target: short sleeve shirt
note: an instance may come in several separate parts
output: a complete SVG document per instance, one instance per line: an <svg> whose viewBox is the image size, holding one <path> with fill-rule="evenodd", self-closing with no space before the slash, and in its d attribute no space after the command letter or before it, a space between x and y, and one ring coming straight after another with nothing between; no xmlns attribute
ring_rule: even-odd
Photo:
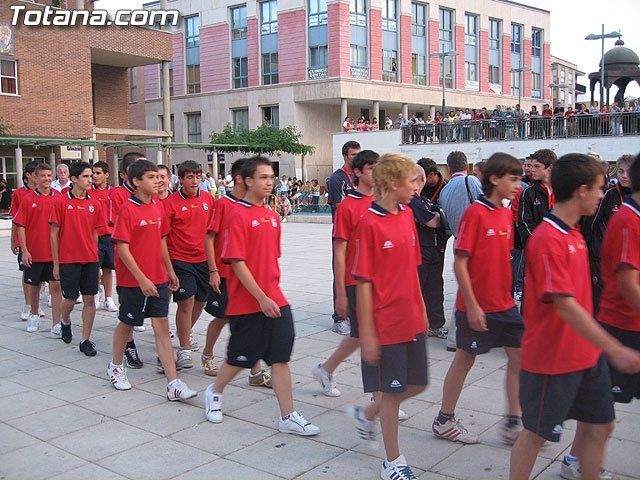
<svg viewBox="0 0 640 480"><path fill-rule="evenodd" d="M378 339L381 345L397 344L412 341L417 334L425 331L424 308L418 277L417 268L421 261L421 254L413 214L409 208L401 205L397 214L392 214L374 202L358 222L355 234L356 250L352 275L359 281L371 282L373 291L373 318Z"/></svg>
<svg viewBox="0 0 640 480"><path fill-rule="evenodd" d="M513 246L513 225L511 213L508 209L502 206L495 206L483 196L472 204L464 213L459 227L458 234L454 247L454 252L468 255L468 269L474 294L480 306L485 313L495 313L505 311L515 306L512 294L512 273L510 257L510 253ZM462 295L459 290L456 299L456 309L463 312L468 311Z"/></svg>
<svg viewBox="0 0 640 480"><path fill-rule="evenodd" d="M36 189L23 196L22 201L13 222L17 225L25 228L25 232L27 247L32 257L33 262L49 262L53 259L51 250L49 218L56 202L61 194L52 188L49 195L40 194Z"/></svg>
<svg viewBox="0 0 640 480"><path fill-rule="evenodd" d="M26 185L13 191L12 195L10 208L9 213L13 218L17 215L22 198L28 194L32 190ZM18 247L20 245L18 236L16 231L15 243Z"/></svg>
<svg viewBox="0 0 640 480"><path fill-rule="evenodd" d="M525 250L526 272L523 316L525 325L525 330L522 342L521 368L529 372L543 374L563 374L591 368L597 363L601 350L583 337L578 332L559 316L553 304L553 297L558 296L570 296L591 315L593 313L591 281L586 244L579 230L570 227L552 214L548 214L532 234Z"/></svg>
<svg viewBox="0 0 640 480"><path fill-rule="evenodd" d="M108 220L109 218L109 225L114 225L120 209L123 204L133 195L135 194L135 190L126 180L123 184L111 190L110 197L110 206Z"/></svg>
<svg viewBox="0 0 640 480"><path fill-rule="evenodd" d="M640 314L633 309L619 291L616 275L621 266L626 266L636 270L640 270L640 207L632 198L628 198L613 215L607 227L601 252L601 270L604 283L604 289L601 300L598 319L602 322L624 330L640 331Z"/></svg>
<svg viewBox="0 0 640 480"><path fill-rule="evenodd" d="M221 278L228 278L230 271L230 265L221 261L221 256L223 243L222 238L222 225L236 205L238 200L232 193L227 193L215 202L215 208L208 227L207 231L215 234L214 242L215 260Z"/></svg>
<svg viewBox="0 0 640 480"><path fill-rule="evenodd" d="M100 236L107 235L111 235L113 230L112 226L109 226L110 198L110 195L113 188L107 184L107 187L103 189L97 188L94 184L94 186L90 192L92 198L98 200L101 206L101 210L103 219L103 224L104 226L99 229L98 234Z"/></svg>

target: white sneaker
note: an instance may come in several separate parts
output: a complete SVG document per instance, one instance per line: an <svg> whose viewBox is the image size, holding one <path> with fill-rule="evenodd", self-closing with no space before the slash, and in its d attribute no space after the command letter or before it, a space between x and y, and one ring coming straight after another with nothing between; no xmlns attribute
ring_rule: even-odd
<svg viewBox="0 0 640 480"><path fill-rule="evenodd" d="M20 315L21 322L22 321L27 321L30 315L30 306L28 305L24 305L22 308Z"/></svg>
<svg viewBox="0 0 640 480"><path fill-rule="evenodd" d="M39 328L39 322L40 318L39 315L35 314L30 314L27 320L27 325L26 330L27 332L32 333L37 332Z"/></svg>
<svg viewBox="0 0 640 480"><path fill-rule="evenodd" d="M214 423L221 423L223 420L223 414L221 408L221 394L215 393L213 388L214 384L210 384L206 389L204 394L205 400L205 416L208 421Z"/></svg>
<svg viewBox="0 0 640 480"><path fill-rule="evenodd" d="M338 322L334 322L332 329L333 332L338 333L341 335L350 335L350 324L348 320L343 320Z"/></svg>
<svg viewBox="0 0 640 480"><path fill-rule="evenodd" d="M52 296L49 294L47 297L47 306L48 308L52 308Z"/></svg>
<svg viewBox="0 0 640 480"><path fill-rule="evenodd" d="M581 480L581 474L579 462L569 464L564 458L561 464L560 476L565 479L570 480ZM613 480L613 475L605 469L601 469L600 480Z"/></svg>
<svg viewBox="0 0 640 480"><path fill-rule="evenodd" d="M336 383L334 379L332 374L330 374L323 368L321 364L317 364L312 370L313 376L317 379L321 386L324 395L330 397L338 397L342 394L336 387Z"/></svg>
<svg viewBox="0 0 640 480"><path fill-rule="evenodd" d="M317 435L321 430L317 427L309 422L301 415L295 411L288 415L284 420L281 416L278 419L278 430L282 433L294 434L304 436L310 436Z"/></svg>
<svg viewBox="0 0 640 480"><path fill-rule="evenodd" d="M191 351L196 352L199 350L199 345L197 341L195 339L192 333L190 333L189 342L189 346Z"/></svg>
<svg viewBox="0 0 640 480"><path fill-rule="evenodd" d="M82 303L82 295L79 295L77 298L75 303L78 304Z"/></svg>
<svg viewBox="0 0 640 480"><path fill-rule="evenodd" d="M397 459L391 462L384 460L380 474L380 477L384 480L412 480L417 479L415 475L407 464L404 455L400 455Z"/></svg>
<svg viewBox="0 0 640 480"><path fill-rule="evenodd" d="M146 330L144 324L140 326L134 326L133 329L136 332L145 332Z"/></svg>
<svg viewBox="0 0 640 480"><path fill-rule="evenodd" d="M432 425L432 431L436 437L448 440L454 442L459 442L465 444L475 444L479 441L478 436L468 432L463 423L459 420L452 418L443 424L439 423L436 416Z"/></svg>
<svg viewBox="0 0 640 480"><path fill-rule="evenodd" d="M123 365L117 366L110 362L107 369L107 376L109 380L116 390L131 390L131 385L128 380L126 370Z"/></svg>
<svg viewBox="0 0 640 480"><path fill-rule="evenodd" d="M167 384L167 397L169 401L184 401L197 396L197 391L191 390L181 379L177 379Z"/></svg>
<svg viewBox="0 0 640 480"><path fill-rule="evenodd" d="M117 312L118 308L111 297L107 297L105 300L104 305L104 309L109 312Z"/></svg>
<svg viewBox="0 0 640 480"><path fill-rule="evenodd" d="M39 309L39 314L38 312L39 317L43 317L45 316L45 312L40 308Z"/></svg>
<svg viewBox="0 0 640 480"><path fill-rule="evenodd" d="M60 323L56 323L58 324L53 325L50 331L51 334L56 337L61 337L61 327Z"/></svg>
<svg viewBox="0 0 640 480"><path fill-rule="evenodd" d="M358 436L363 439L371 441L375 439L375 426L374 422L367 419L364 414L364 410L362 407L355 405L350 405L347 409L346 414L352 419L357 431Z"/></svg>
<svg viewBox="0 0 640 480"><path fill-rule="evenodd" d="M191 358L191 351L188 349L183 349L181 348L177 350L176 367L180 369L187 369L193 367L193 362Z"/></svg>
<svg viewBox="0 0 640 480"><path fill-rule="evenodd" d="M281 223L285 223L289 221L287 219L286 217L282 219L281 222Z"/></svg>
<svg viewBox="0 0 640 480"><path fill-rule="evenodd" d="M102 307L102 303L100 300L100 295L99 293L95 295L94 296L94 302L96 309L97 310L101 310L103 306Z"/></svg>
<svg viewBox="0 0 640 480"><path fill-rule="evenodd" d="M398 414L398 420L400 421L404 421L408 419L409 417L409 416L404 410L400 409L399 409Z"/></svg>

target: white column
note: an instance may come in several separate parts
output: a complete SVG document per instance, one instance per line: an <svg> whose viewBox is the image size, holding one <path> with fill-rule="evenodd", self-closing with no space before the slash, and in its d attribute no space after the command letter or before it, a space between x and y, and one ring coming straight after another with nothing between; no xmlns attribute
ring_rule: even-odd
<svg viewBox="0 0 640 480"><path fill-rule="evenodd" d="M163 130L167 132L171 132L171 118L170 95L170 88L169 65L169 61L163 61L162 64L163 89L162 94L163 118ZM164 164L168 166L170 165L170 148L166 148L164 151ZM171 142L171 136L163 139L164 142L169 143Z"/></svg>
<svg viewBox="0 0 640 480"><path fill-rule="evenodd" d="M348 114L348 102L346 98L342 98L341 101L341 110L340 127L341 125L341 128L345 118Z"/></svg>
<svg viewBox="0 0 640 480"><path fill-rule="evenodd" d="M16 181L17 188L23 186L22 176L23 176L22 150L19 146L18 146L15 150L16 173L17 178Z"/></svg>
<svg viewBox="0 0 640 480"><path fill-rule="evenodd" d="M52 150L49 155L49 159L48 162L54 173L56 170L56 158L55 151Z"/></svg>
<svg viewBox="0 0 640 480"><path fill-rule="evenodd" d="M372 117L377 119L379 125L384 123L384 119L380 119L380 102L378 101L374 101L373 104L373 112Z"/></svg>
<svg viewBox="0 0 640 480"><path fill-rule="evenodd" d="M409 117L409 115L408 104L404 103L402 105L402 112L405 119L408 119Z"/></svg>
<svg viewBox="0 0 640 480"><path fill-rule="evenodd" d="M429 112L430 110L430 115L432 119L434 119L436 111L436 107L435 106L431 106Z"/></svg>
<svg viewBox="0 0 640 480"><path fill-rule="evenodd" d="M159 165L163 164L163 150L158 148L156 156L157 158L157 164Z"/></svg>
<svg viewBox="0 0 640 480"><path fill-rule="evenodd" d="M119 186L119 165L118 152L116 147L114 147L112 157L111 159L110 174L111 181L114 186Z"/></svg>
<svg viewBox="0 0 640 480"><path fill-rule="evenodd" d="M219 171L218 166L218 155L217 151L214 150L212 153L213 158L212 165L212 177L214 182L216 182L216 186L217 188L217 183Z"/></svg>
<svg viewBox="0 0 640 480"><path fill-rule="evenodd" d="M84 145L82 146L81 147L81 161L86 162L90 161L89 160L89 147Z"/></svg>
<svg viewBox="0 0 640 480"><path fill-rule="evenodd" d="M92 161L94 164L99 161L99 152L97 146L93 148L92 155Z"/></svg>

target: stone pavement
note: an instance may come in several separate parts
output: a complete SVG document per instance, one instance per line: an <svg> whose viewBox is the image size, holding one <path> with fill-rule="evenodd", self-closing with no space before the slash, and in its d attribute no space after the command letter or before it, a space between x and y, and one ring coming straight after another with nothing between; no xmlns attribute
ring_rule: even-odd
<svg viewBox="0 0 640 480"><path fill-rule="evenodd" d="M14 256L9 253L9 238L0 238L0 448L0 479L119 479L262 479L377 478L383 454L381 439L376 446L359 440L343 410L348 404L368 401L362 393L358 355L352 357L339 368L337 380L343 396L334 399L322 396L310 370L330 354L342 337L330 331L331 319L330 225L283 224L283 287L293 307L297 334L292 366L296 408L322 429L318 437L302 438L278 433L273 427L278 411L272 390L249 387L244 373L224 393L225 422L215 425L204 421L202 391L210 381L198 366L180 376L200 394L188 404L168 402L164 396L165 379L155 372L153 337L150 327L135 336L145 368L128 372L133 388L130 392L116 392L106 380L105 369L110 358L112 330L116 316L100 310L93 333L99 355L90 359L79 353L76 341L69 345L49 337L50 317L42 320L39 334L27 334L24 322L18 321L22 295ZM431 423L438 410L443 379L451 359L442 340L428 340L431 381L428 391L402 405L410 416L400 427L401 448L419 479L508 478L509 449L500 443L496 429L503 410L504 353L497 351L479 357L467 381L457 413L482 440L479 445L465 446L435 439L430 432ZM610 442L606 465L619 478L640 478L640 402L616 406L618 418L614 438ZM559 459L567 449L576 426L569 421L561 443L545 446L534 468L538 479L559 479ZM448 259L446 278L447 311L451 308L456 288ZM196 340L203 346L207 319L202 319L195 327ZM226 328L215 354L223 355L227 333ZM80 334L79 312L73 314L74 333Z"/></svg>

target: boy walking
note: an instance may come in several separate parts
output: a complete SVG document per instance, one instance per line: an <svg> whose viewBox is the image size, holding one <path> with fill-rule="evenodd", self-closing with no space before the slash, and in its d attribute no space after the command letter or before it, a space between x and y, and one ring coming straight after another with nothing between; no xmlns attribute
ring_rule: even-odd
<svg viewBox="0 0 640 480"><path fill-rule="evenodd" d="M524 311L525 330L522 345L522 370L520 380L523 429L511 452L510 480L528 479L539 451L545 441L559 442L564 421L569 418L577 419L581 434L579 450L581 479L599 479L607 439L613 430L614 412L610 375L603 352L616 369L625 373L637 373L640 369L640 353L624 346L601 327L592 317L593 308L587 249L582 234L574 227L582 216L593 214L601 198L604 173L601 163L587 155L567 153L557 161L551 173L551 182L556 199L554 209L535 230L527 245Z"/></svg>
<svg viewBox="0 0 640 480"><path fill-rule="evenodd" d="M205 417L213 423L223 422L222 397L225 386L244 368L251 368L261 358L272 368L272 385L279 403L280 415L277 420L279 432L306 436L319 434L319 428L309 422L294 409L289 364L295 334L291 310L279 286L280 272L278 261L280 254L280 224L276 213L264 207L264 201L271 193L275 176L270 161L262 157L254 157L245 161L241 171L247 190L244 199L239 200L231 221L224 222L222 261L231 264L231 273L228 278L229 301L226 312L231 334L227 349L227 358L218 375L215 383L208 386L205 392Z"/></svg>
<svg viewBox="0 0 640 480"><path fill-rule="evenodd" d="M416 478L398 447L398 412L401 402L424 391L428 382L426 339L425 332L429 328L425 307L421 297L417 270L421 256L412 211L406 206L417 191L418 172L412 159L396 154L384 154L373 169L376 200L362 216L356 228L355 237L356 253L352 275L357 279L356 293L357 315L363 362L378 368L363 370L364 391L382 392L379 404L380 420L386 456L380 474L381 478L388 480L408 480ZM376 405L370 405L367 409L375 409Z"/></svg>
<svg viewBox="0 0 640 480"><path fill-rule="evenodd" d="M95 344L89 339L96 313L95 296L98 292L99 273L98 260L98 231L103 225L103 218L98 201L90 197L89 192L92 185L92 166L85 162L76 162L70 166L70 176L73 187L66 193L61 195L51 212L49 223L51 224L50 237L53 262L53 275L60 280L62 293L61 312L61 338L66 343L72 342L72 333L70 316L80 293L83 297L82 320L82 340L79 346L80 351L88 356L96 356Z"/></svg>
<svg viewBox="0 0 640 480"><path fill-rule="evenodd" d="M455 254L454 269L459 287L455 307L456 327L456 354L444 380L442 407L431 427L436 437L456 442L471 444L478 442L478 437L468 432L460 420L455 418L455 410L466 378L478 355L489 352L492 348L503 347L508 357L506 377L507 415L499 428L504 443L513 444L521 428L520 409L518 393L518 378L520 366L520 344L523 331L523 323L512 296L512 274L510 260L510 253L513 246L513 224L510 210L502 206L502 199L512 199L519 185L522 168L517 159L505 153L495 153L487 161L484 167L482 186L485 195L476 200L465 212L461 220L454 249ZM487 274L487 265L491 265L491 273Z"/></svg>
<svg viewBox="0 0 640 480"><path fill-rule="evenodd" d="M107 369L108 379L117 390L131 390L123 362L125 349L134 327L143 323L145 318L150 317L155 336L156 350L162 364L167 382L166 397L171 401L183 401L196 396L197 392L190 389L176 376L176 368L168 324L169 290L175 291L179 285L169 257L166 240L169 230L166 215L161 205L151 198L157 193L158 167L144 158L131 164L128 170L128 176L136 192L121 208L112 236L118 254L116 258L117 289L120 301L119 320L113 335L113 357Z"/></svg>

